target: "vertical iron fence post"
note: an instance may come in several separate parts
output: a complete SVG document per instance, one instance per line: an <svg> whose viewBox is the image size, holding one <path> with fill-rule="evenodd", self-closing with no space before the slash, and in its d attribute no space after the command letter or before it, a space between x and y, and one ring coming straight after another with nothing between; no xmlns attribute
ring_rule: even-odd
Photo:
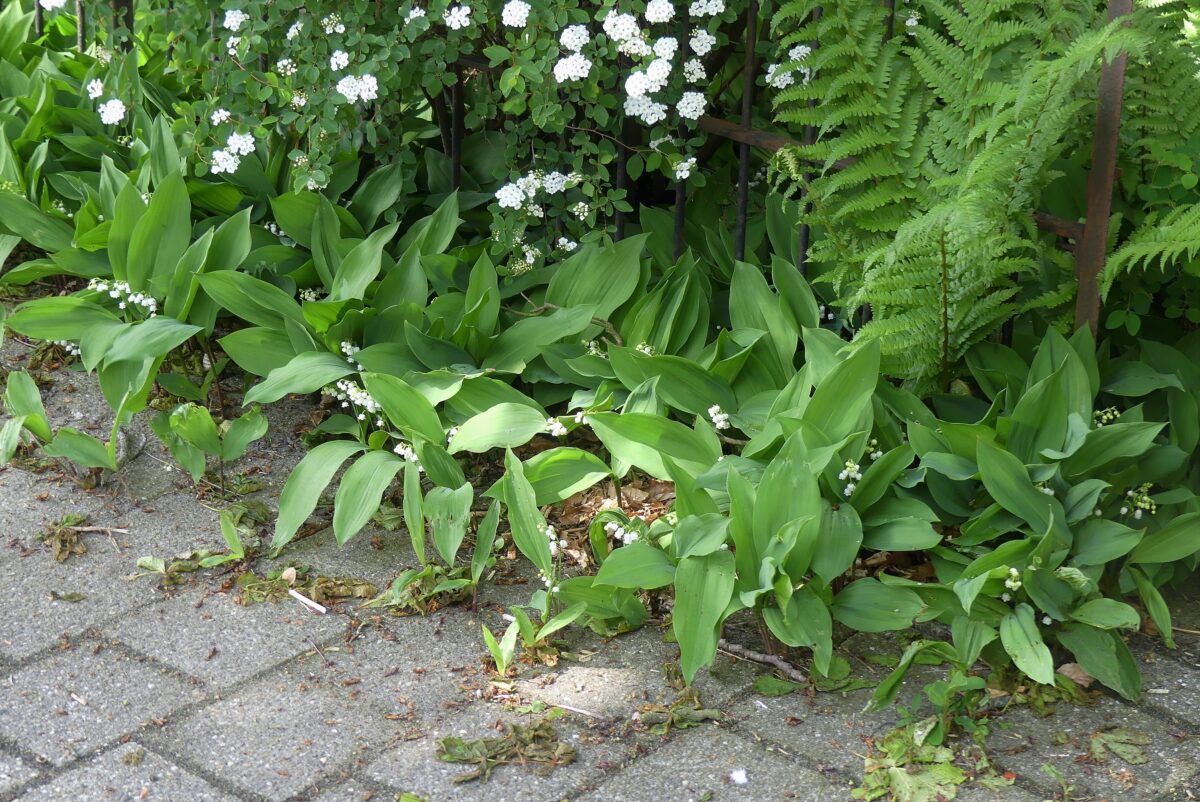
<svg viewBox="0 0 1200 802"><path fill-rule="evenodd" d="M1109 224L1115 176L1124 79L1127 57L1122 54L1103 66L1100 78L1092 154L1092 163L1088 174L1086 215L1082 238L1076 250L1077 295L1075 313L1075 328L1088 326L1093 334L1097 334L1100 309L1099 276L1105 265ZM1133 0L1108 0L1108 18L1112 20L1131 14Z"/></svg>
<svg viewBox="0 0 1200 802"><path fill-rule="evenodd" d="M808 192L807 186L812 177L811 173L805 172L803 176L804 183L798 202L802 204L804 222L799 226L796 260L797 269L803 277L807 274L807 265L808 253L811 242L811 227L807 220L808 216L812 211L812 203L806 199ZM803 134L803 145L808 146L814 145L816 138L816 127L812 125L806 125ZM822 15L822 7L817 7L812 11L811 21L814 25L819 21ZM810 42L810 55L819 46L819 42L815 39ZM816 106L816 100L808 100L809 108Z"/></svg>
<svg viewBox="0 0 1200 802"><path fill-rule="evenodd" d="M455 63L454 68L455 81L451 88L452 119L451 124L451 176L453 190L459 190L461 183L462 142L464 135L464 121L465 113L463 93L463 74L461 65Z"/></svg>
<svg viewBox="0 0 1200 802"><path fill-rule="evenodd" d="M755 54L758 4L757 0L749 0L747 11L745 58L743 70L743 90L741 114L741 127L749 131L752 122L753 100L756 75L756 59ZM749 198L750 145L743 141L739 146L737 202L734 242L734 253L737 260L743 260L745 256L745 245Z"/></svg>
<svg viewBox="0 0 1200 802"><path fill-rule="evenodd" d="M615 187L618 191L626 191L625 201L628 202L628 174L627 170L628 152L625 143L629 141L628 133L631 123L622 111L622 122L619 136L617 142L617 153ZM619 241L625 238L626 213L618 209L615 214L615 240ZM617 61L617 82L619 87L623 82L623 75L627 60L623 54L619 54Z"/></svg>
<svg viewBox="0 0 1200 802"><path fill-rule="evenodd" d="M677 178L675 182L674 215L673 259L677 261L682 255L685 248L684 235L686 223L686 195L687 179L681 179ZM688 51L687 23L681 19L679 30L679 59L681 63L686 62ZM681 121L677 129L677 134L681 140L686 141L688 134L688 127Z"/></svg>

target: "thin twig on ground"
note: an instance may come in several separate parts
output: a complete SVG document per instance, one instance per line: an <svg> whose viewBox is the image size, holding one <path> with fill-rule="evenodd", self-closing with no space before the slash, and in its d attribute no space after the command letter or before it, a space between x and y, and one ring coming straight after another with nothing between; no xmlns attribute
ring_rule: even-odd
<svg viewBox="0 0 1200 802"><path fill-rule="evenodd" d="M798 683L805 683L809 680L804 673L780 657L752 650L730 642L725 639L720 639L718 643L718 649L734 657L770 666L778 670L791 680Z"/></svg>

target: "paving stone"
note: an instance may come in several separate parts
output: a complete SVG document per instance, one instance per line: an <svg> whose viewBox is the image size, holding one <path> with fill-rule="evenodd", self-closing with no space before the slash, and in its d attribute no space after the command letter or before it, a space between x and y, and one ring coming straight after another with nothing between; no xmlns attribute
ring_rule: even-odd
<svg viewBox="0 0 1200 802"><path fill-rule="evenodd" d="M286 800L325 776L337 773L375 756L400 726L355 698L351 689L322 683L291 665L245 687L216 703L196 710L185 718L172 721L156 735L151 745L162 754L181 756L184 761L224 778L246 791L273 800Z"/></svg>
<svg viewBox="0 0 1200 802"><path fill-rule="evenodd" d="M0 584L7 588L6 615L0 618L0 655L20 660L52 645L65 633L71 636L162 597L154 578L125 579L136 571L137 558L151 554L166 558L198 547L222 547L216 513L203 507L190 497L175 495L156 500L154 507L137 508L121 514L102 513L91 520L92 525L117 527L128 531L107 537L102 533L83 533L88 552L71 558L62 563L55 562L49 550L39 545L26 557L0 560ZM67 594L82 594L84 599L71 603L60 598Z"/></svg>
<svg viewBox="0 0 1200 802"><path fill-rule="evenodd" d="M465 610L449 610L427 617L386 617L362 629L361 634L350 643L305 654L297 662L297 667L324 682L349 688L351 696L372 702L382 711L402 717L409 727L426 726L451 714L453 706L471 699L471 687L483 688L488 680L481 659L486 652L478 625Z"/></svg>
<svg viewBox="0 0 1200 802"><path fill-rule="evenodd" d="M332 529L325 529L289 545L276 560L262 560L264 570L288 564L309 565L320 574L353 577L367 580L377 585L382 592L404 568L416 566L417 561L409 543L408 535L404 531L388 532L378 527L368 526L348 542L340 545L335 540Z"/></svg>
<svg viewBox="0 0 1200 802"><path fill-rule="evenodd" d="M988 754L999 769L1015 772L1025 784L1052 793L1059 790L1056 782L1040 768L1049 762L1077 787L1077 796L1128 802L1155 799L1193 785L1200 767L1200 743L1195 738L1195 732L1179 732L1169 724L1107 697L1102 697L1092 706L1059 705L1053 717L1039 718L1027 708L1016 709L993 721L987 744ZM1122 727L1150 736L1151 744L1144 748L1149 761L1142 765L1130 765L1110 754L1104 763L1092 764L1086 759L1092 734L1109 727Z"/></svg>
<svg viewBox="0 0 1200 802"><path fill-rule="evenodd" d="M968 783L960 786L954 802L1047 802L1044 794L1031 792L1017 785L999 788L989 788Z"/></svg>
<svg viewBox="0 0 1200 802"><path fill-rule="evenodd" d="M234 798L134 742L130 742L107 752L41 786L36 787L20 797L21 802L61 802L65 800L85 800L89 802L215 802L236 802Z"/></svg>
<svg viewBox="0 0 1200 802"><path fill-rule="evenodd" d="M85 643L67 652L53 654L6 677L0 685L0 734L59 767L141 728L150 721L166 718L180 706L203 699L203 691L189 682L170 675L149 664L99 644Z"/></svg>
<svg viewBox="0 0 1200 802"><path fill-rule="evenodd" d="M574 798L573 789L597 784L618 766L633 759L636 753L636 739L613 737L606 731L597 733L571 716L555 720L553 724L560 740L573 746L577 752L576 760L544 774L532 766L506 765L496 767L487 782L472 781L460 784L454 783L454 777L470 770L470 765L441 762L437 757L437 742L441 737L454 736L469 739L498 736L497 721L532 724L538 718L507 713L500 706L479 702L438 725L428 737L400 742L365 769L367 777L400 793L409 792L428 800L464 802L555 802Z"/></svg>
<svg viewBox="0 0 1200 802"><path fill-rule="evenodd" d="M1179 648L1172 653L1160 643L1155 643L1146 637L1136 637L1130 643L1142 673L1144 694L1142 700L1143 708L1159 710L1176 720L1195 726L1200 726L1200 652L1195 643L1178 642Z"/></svg>
<svg viewBox="0 0 1200 802"><path fill-rule="evenodd" d="M14 789L36 777L38 773L34 768L20 758L0 753L0 796L9 793Z"/></svg>
<svg viewBox="0 0 1200 802"><path fill-rule="evenodd" d="M139 651L192 676L200 677L214 686L223 687L242 681L270 667L308 651L344 630L346 621L337 615L313 615L298 603L291 602L239 605L226 593L211 594L195 589L146 607L108 627L104 630Z"/></svg>
<svg viewBox="0 0 1200 802"><path fill-rule="evenodd" d="M177 492L186 494L191 492L192 482L189 475L180 469L166 448L154 436L146 441L141 452L122 466L119 472L107 478L106 486L108 490L137 505L145 505L166 494Z"/></svg>
<svg viewBox="0 0 1200 802"><path fill-rule="evenodd" d="M605 641L586 631L574 630L565 633L569 651L577 660L562 660L555 668L541 668L522 677L519 684L522 694L551 703L572 705L602 716L627 717L645 703L668 704L680 696L676 686L678 650L674 644L663 642L664 631L652 624ZM710 667L699 672L693 683L703 705L719 708L749 688L758 673L756 666L719 653Z"/></svg>
<svg viewBox="0 0 1200 802"><path fill-rule="evenodd" d="M727 731L714 727L687 731L609 779L590 792L579 796L575 802L687 802L741 800L760 802L764 800L801 800L805 802L844 802L848 797L849 781L834 774L811 770ZM738 769L746 771L745 784L734 784L729 776Z"/></svg>
<svg viewBox="0 0 1200 802"><path fill-rule="evenodd" d="M87 491L59 471L50 470L42 474L36 474L13 467L0 466L0 532L4 535L0 548L0 563L9 562L20 553L20 548L8 545L12 541L27 547L33 547L47 524L60 520L67 514L93 515L99 512L108 501L107 496L100 490Z"/></svg>
<svg viewBox="0 0 1200 802"><path fill-rule="evenodd" d="M863 756L868 750L867 740L881 735L897 723L894 708L870 714L861 712L870 697L871 690L860 690L849 693L819 693L812 697L798 692L780 697L763 697L755 695L738 701L737 706L726 710L733 718L735 728L748 739L765 741L819 770L835 769L849 776L862 776Z"/></svg>
<svg viewBox="0 0 1200 802"><path fill-rule="evenodd" d="M350 780L350 781L324 789L318 788L313 792L320 794L312 797L313 802L368 802L385 799L387 797L380 797L375 786L361 781Z"/></svg>

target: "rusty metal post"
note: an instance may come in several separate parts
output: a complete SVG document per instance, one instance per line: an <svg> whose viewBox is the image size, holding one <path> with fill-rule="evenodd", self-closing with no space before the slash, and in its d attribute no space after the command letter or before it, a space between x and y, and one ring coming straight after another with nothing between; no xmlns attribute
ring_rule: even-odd
<svg viewBox="0 0 1200 802"><path fill-rule="evenodd" d="M1082 236L1076 251L1077 292L1075 322L1077 330L1086 324L1095 335L1098 329L1100 308L1099 277L1105 264L1109 223L1115 177L1126 58L1124 53L1103 66L1100 78L1091 165L1087 181L1087 210ZM1131 14L1132 0L1108 0L1108 15L1110 20Z"/></svg>
<svg viewBox="0 0 1200 802"><path fill-rule="evenodd" d="M755 52L758 4L757 0L750 0L747 11L745 60L743 70L743 90L741 116L741 128L749 130L752 122L753 99L756 75L756 63ZM739 145L739 158L736 217L734 239L734 255L737 260L744 260L749 198L749 186L750 144L742 141Z"/></svg>
<svg viewBox="0 0 1200 802"><path fill-rule="evenodd" d="M83 0L75 0L74 6L75 12L77 32L76 39L77 50L82 54L86 49L86 18L84 10Z"/></svg>

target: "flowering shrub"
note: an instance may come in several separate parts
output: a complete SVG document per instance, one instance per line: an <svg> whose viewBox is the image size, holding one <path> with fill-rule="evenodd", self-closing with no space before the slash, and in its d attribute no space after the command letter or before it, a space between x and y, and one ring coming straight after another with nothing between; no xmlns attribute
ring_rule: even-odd
<svg viewBox="0 0 1200 802"><path fill-rule="evenodd" d="M486 3L414 0L389 8L296 0L234 0L210 20L203 4L179 4L173 25L198 29L213 25L215 40L197 39L179 60L189 63L203 99L190 104L196 125L197 173L223 174L239 181L242 161L254 155L265 164L264 143L278 135L288 159L291 186L321 189L336 180L346 153L360 151L415 167L422 155L413 147L428 136L430 120L438 124L444 143L451 135L451 86L461 80L467 138L501 150L487 159L466 158L464 182L493 195L493 258L510 273L520 273L613 232L616 213L631 211L627 190L616 187L614 168L620 150L634 178L653 170L669 181L699 180L695 150L701 142L695 124L712 103L709 88L718 75L737 68L715 58L728 37L724 29L740 15L745 0L616 2L598 7L573 3L548 9L517 0ZM127 100L114 98L96 107L106 125L123 121Z"/></svg>

